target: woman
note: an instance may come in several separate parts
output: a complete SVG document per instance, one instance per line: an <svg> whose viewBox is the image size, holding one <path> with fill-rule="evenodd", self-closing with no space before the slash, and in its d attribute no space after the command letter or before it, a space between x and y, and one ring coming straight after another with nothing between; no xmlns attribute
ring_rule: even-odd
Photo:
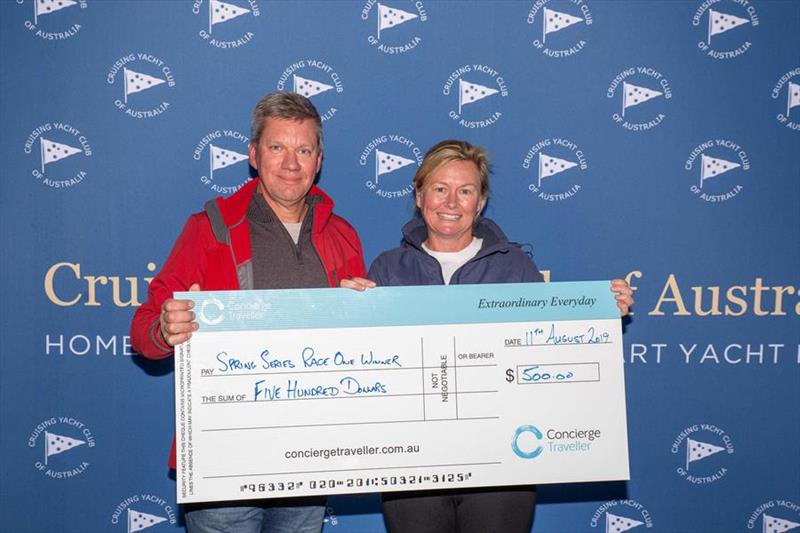
<svg viewBox="0 0 800 533"><path fill-rule="evenodd" d="M510 243L496 223L479 216L488 201L488 157L485 150L464 141L446 140L429 149L414 179L416 202L421 218L416 218L404 225L402 246L382 253L371 265L367 279L357 278L342 281L340 286L360 290L380 286L536 282L544 280L535 264L516 244ZM536 486L520 486L439 491L421 491L384 494L384 517L390 533L490 532L527 533L531 527L536 496ZM624 316L633 302L631 290L623 279L612 280L611 290L616 293L617 305Z"/></svg>

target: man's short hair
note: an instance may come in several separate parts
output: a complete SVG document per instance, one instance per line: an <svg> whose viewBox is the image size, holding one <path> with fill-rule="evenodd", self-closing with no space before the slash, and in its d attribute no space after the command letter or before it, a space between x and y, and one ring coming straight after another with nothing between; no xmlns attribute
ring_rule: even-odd
<svg viewBox="0 0 800 533"><path fill-rule="evenodd" d="M323 142L321 117L315 107L308 98L297 93L285 91L267 94L258 102L253 112L251 130L251 143L257 145L264 127L265 119L270 118L276 118L300 121L305 120L312 120L316 128L318 149L322 149Z"/></svg>
<svg viewBox="0 0 800 533"><path fill-rule="evenodd" d="M444 165L454 161L472 161L478 169L480 185L480 194L484 202L488 201L489 189L489 165L488 152L483 148L465 141L449 139L439 142L427 152L413 179L414 187L417 192L421 191L425 184L426 179Z"/></svg>

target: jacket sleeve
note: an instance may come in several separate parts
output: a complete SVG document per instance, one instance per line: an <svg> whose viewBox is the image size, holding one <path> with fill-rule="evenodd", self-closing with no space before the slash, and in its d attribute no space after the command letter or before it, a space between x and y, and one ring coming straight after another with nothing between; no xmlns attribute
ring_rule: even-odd
<svg viewBox="0 0 800 533"><path fill-rule="evenodd" d="M335 234L338 241L339 254L341 254L341 266L337 268L335 272L329 272L329 277L332 273L332 287L338 287L341 280L353 277L366 277L366 270L361 242L356 230L343 218L334 215L334 219L338 230Z"/></svg>
<svg viewBox="0 0 800 533"><path fill-rule="evenodd" d="M521 270L522 277L521 282L543 282L545 279L532 259L530 258L523 252L524 257L523 267Z"/></svg>
<svg viewBox="0 0 800 533"><path fill-rule="evenodd" d="M386 269L385 252L376 258L371 264L366 277L375 282L379 286L388 286L389 284Z"/></svg>
<svg viewBox="0 0 800 533"><path fill-rule="evenodd" d="M159 359L167 357L173 353L173 348L167 345L160 333L159 322L161 307L164 301L173 297L174 292L187 290L194 283L198 283L202 286L202 266L205 262L203 250L203 235L209 226L206 215L200 213L189 218L161 270L149 284L147 301L136 310L132 321L130 334L132 347L138 353L150 359Z"/></svg>
<svg viewBox="0 0 800 533"><path fill-rule="evenodd" d="M520 283L533 282L543 282L544 278L534 261L531 253L525 251L516 243L509 243L508 251L503 257L504 270L509 277L502 282Z"/></svg>
<svg viewBox="0 0 800 533"><path fill-rule="evenodd" d="M362 247L359 236L354 229L352 241L356 251L353 257L346 265L348 277L366 277L366 270Z"/></svg>

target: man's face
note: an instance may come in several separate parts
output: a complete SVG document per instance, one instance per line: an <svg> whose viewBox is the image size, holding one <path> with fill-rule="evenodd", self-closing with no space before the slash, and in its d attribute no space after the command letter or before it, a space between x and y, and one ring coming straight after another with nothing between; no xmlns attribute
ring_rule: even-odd
<svg viewBox="0 0 800 533"><path fill-rule="evenodd" d="M300 220L284 220L284 217L295 218L303 212L305 198L312 185L321 165L322 153L317 143L316 127L312 120L294 120L275 118L267 118L258 143L249 147L250 164L257 170L265 199L283 222L296 222Z"/></svg>

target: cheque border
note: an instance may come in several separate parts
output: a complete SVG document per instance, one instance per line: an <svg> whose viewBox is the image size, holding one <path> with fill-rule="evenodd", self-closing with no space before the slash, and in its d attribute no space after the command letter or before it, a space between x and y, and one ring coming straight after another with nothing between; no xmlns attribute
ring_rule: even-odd
<svg viewBox="0 0 800 533"><path fill-rule="evenodd" d="M236 291L176 292L174 297L193 299L199 324L203 331L240 331L256 329L276 329L341 328L357 324L364 327L514 322L525 322L541 320L576 320L618 318L619 314L608 280L580 282L488 284L460 286L429 286L379 287L362 292L342 289L315 289Z"/></svg>

